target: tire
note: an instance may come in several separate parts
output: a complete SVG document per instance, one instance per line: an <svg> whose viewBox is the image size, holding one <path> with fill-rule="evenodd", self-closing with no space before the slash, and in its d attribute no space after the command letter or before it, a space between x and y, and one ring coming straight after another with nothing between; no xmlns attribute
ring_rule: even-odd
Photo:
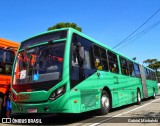
<svg viewBox="0 0 160 126"><path fill-rule="evenodd" d="M111 101L109 96L107 92L103 90L101 96L100 103L101 101L101 107L98 111L98 114L102 115L107 114L108 114L109 110L110 112L111 105Z"/></svg>
<svg viewBox="0 0 160 126"><path fill-rule="evenodd" d="M156 93L154 87L153 90L153 94L152 98L155 99L156 99Z"/></svg>
<svg viewBox="0 0 160 126"><path fill-rule="evenodd" d="M139 88L137 91L137 104L140 105L141 103L141 94Z"/></svg>

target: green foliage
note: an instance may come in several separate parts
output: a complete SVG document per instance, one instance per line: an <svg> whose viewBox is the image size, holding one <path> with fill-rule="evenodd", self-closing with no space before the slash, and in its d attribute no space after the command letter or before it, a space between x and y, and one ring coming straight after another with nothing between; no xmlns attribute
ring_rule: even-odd
<svg viewBox="0 0 160 126"><path fill-rule="evenodd" d="M72 23L66 22L67 23L60 22L62 23L57 23L57 24L51 27L50 27L47 29L48 31L51 30L63 28L66 28L70 27L75 29L81 32L82 32L82 28L78 27L76 23Z"/></svg>
<svg viewBox="0 0 160 126"><path fill-rule="evenodd" d="M160 72L158 71L160 68L160 61L159 61L156 59L148 59L142 62L149 65L147 66L155 70L156 71L156 75L160 77Z"/></svg>

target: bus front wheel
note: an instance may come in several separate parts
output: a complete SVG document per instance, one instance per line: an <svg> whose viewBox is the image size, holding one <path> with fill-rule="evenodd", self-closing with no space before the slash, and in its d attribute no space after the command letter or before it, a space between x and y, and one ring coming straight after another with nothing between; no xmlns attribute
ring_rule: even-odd
<svg viewBox="0 0 160 126"><path fill-rule="evenodd" d="M101 101L100 99L101 104L101 108L99 109L98 113L102 115L107 114L108 114L109 111L111 106L110 99L110 98L107 92L103 90L101 96Z"/></svg>

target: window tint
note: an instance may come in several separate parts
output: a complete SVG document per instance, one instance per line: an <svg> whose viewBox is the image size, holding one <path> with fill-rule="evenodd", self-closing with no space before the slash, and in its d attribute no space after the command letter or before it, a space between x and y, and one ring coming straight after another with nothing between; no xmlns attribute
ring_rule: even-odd
<svg viewBox="0 0 160 126"><path fill-rule="evenodd" d="M4 62L3 59L4 56L5 58L5 62L13 62L14 58L13 59L14 55L14 52L8 50L0 49L0 62Z"/></svg>
<svg viewBox="0 0 160 126"><path fill-rule="evenodd" d="M152 80L152 71L149 70L149 79Z"/></svg>
<svg viewBox="0 0 160 126"><path fill-rule="evenodd" d="M96 45L93 45L94 53L94 59L95 67L100 70L104 70L108 71L108 66L107 57L106 50L103 48Z"/></svg>
<svg viewBox="0 0 160 126"><path fill-rule="evenodd" d="M145 68L144 67L144 71L146 79L148 79L148 70Z"/></svg>
<svg viewBox="0 0 160 126"><path fill-rule="evenodd" d="M136 77L140 78L140 72L138 64L134 63L134 69Z"/></svg>
<svg viewBox="0 0 160 126"><path fill-rule="evenodd" d="M74 86L90 76L94 73L96 72L96 68L95 68L93 56L93 50L92 43L91 41L76 34L73 34L71 48L71 68L70 72L71 76L71 88L75 87ZM84 49L84 59L81 63L80 60L80 47L83 47Z"/></svg>
<svg viewBox="0 0 160 126"><path fill-rule="evenodd" d="M129 75L128 66L127 64L127 60L121 57L120 57L121 71L123 75Z"/></svg>
<svg viewBox="0 0 160 126"><path fill-rule="evenodd" d="M133 62L129 61L128 60L129 72L130 76L135 77L135 74Z"/></svg>
<svg viewBox="0 0 160 126"><path fill-rule="evenodd" d="M111 52L112 51L107 51L108 55L109 64L109 68L110 72L117 73L119 73L118 64L117 55Z"/></svg>
<svg viewBox="0 0 160 126"><path fill-rule="evenodd" d="M93 46L94 50L94 54L96 57L100 57L100 48L96 45Z"/></svg>
<svg viewBox="0 0 160 126"><path fill-rule="evenodd" d="M27 40L21 43L20 48L21 49L23 49L27 47L35 44L39 44L39 43L51 41L51 40L54 41L54 40L66 38L67 34L67 30L63 30L65 31L50 32L52 33L44 34L40 35Z"/></svg>
<svg viewBox="0 0 160 126"><path fill-rule="evenodd" d="M2 74L11 75L12 69L12 63L4 63L6 64L1 63L0 66L0 74Z"/></svg>
<svg viewBox="0 0 160 126"><path fill-rule="evenodd" d="M4 50L0 49L0 62L3 62L3 56Z"/></svg>
<svg viewBox="0 0 160 126"><path fill-rule="evenodd" d="M151 71L151 80L154 80L154 73L155 72Z"/></svg>
<svg viewBox="0 0 160 126"><path fill-rule="evenodd" d="M155 72L152 71L148 69L145 69L148 71L147 78L147 79L152 80L156 80L156 77Z"/></svg>

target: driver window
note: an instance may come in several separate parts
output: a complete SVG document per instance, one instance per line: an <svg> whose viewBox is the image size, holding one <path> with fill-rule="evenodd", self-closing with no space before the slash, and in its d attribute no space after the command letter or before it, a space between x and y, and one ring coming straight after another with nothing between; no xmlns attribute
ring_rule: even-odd
<svg viewBox="0 0 160 126"><path fill-rule="evenodd" d="M79 83L90 76L94 73L96 72L95 66L92 64L94 64L93 55L92 46L92 42L89 40L76 34L73 34L72 38L71 51L71 68L70 72L71 76L71 87L72 87L77 84ZM84 48L84 58L82 61L80 58L80 51L79 49L80 45L83 49Z"/></svg>

